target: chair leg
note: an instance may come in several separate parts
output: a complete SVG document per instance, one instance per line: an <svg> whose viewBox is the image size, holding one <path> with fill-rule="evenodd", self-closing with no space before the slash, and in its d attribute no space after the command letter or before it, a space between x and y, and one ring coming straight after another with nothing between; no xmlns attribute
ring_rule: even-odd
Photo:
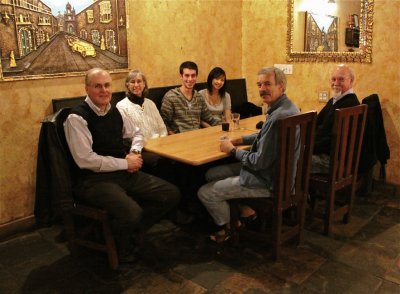
<svg viewBox="0 0 400 294"><path fill-rule="evenodd" d="M275 261L279 260L281 253L281 245L282 221L283 223L282 211L281 211L274 212L278 214L274 219L273 228L273 258Z"/></svg>
<svg viewBox="0 0 400 294"><path fill-rule="evenodd" d="M334 209L335 197L335 193L334 191L330 193L329 192L326 202L326 207L324 225L324 234L326 235L330 235L333 223L334 217Z"/></svg>
<svg viewBox="0 0 400 294"><path fill-rule="evenodd" d="M299 245L302 243L303 239L303 235L305 223L306 202L306 201L305 199L299 203L297 207L297 222L299 226L298 232L297 243Z"/></svg>
<svg viewBox="0 0 400 294"><path fill-rule="evenodd" d="M343 223L348 224L350 221L351 214L354 202L355 194L356 190L356 186L354 183L351 187L351 189L350 193L349 198L347 201L348 209L347 207L347 212L344 214L343 219Z"/></svg>
<svg viewBox="0 0 400 294"><path fill-rule="evenodd" d="M119 265L117 252L115 243L113 235L110 228L110 224L107 218L102 223L103 230L105 242L106 243L108 259L109 263L111 269L115 270L117 269Z"/></svg>
<svg viewBox="0 0 400 294"><path fill-rule="evenodd" d="M78 248L75 242L76 235L74 222L72 214L69 212L64 212L63 219L68 241L68 246L70 251L72 255L76 257L78 254Z"/></svg>

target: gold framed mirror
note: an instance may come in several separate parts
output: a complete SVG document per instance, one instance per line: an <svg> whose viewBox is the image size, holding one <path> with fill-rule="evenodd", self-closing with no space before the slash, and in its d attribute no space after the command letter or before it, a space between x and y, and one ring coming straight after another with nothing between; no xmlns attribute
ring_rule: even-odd
<svg viewBox="0 0 400 294"><path fill-rule="evenodd" d="M347 62L372 63L372 38L373 20L374 0L360 0L356 1L340 0L288 0L288 19L287 42L287 61L292 62ZM326 42L329 36L334 36L332 42L336 42L339 46L319 46L318 42ZM317 7L316 3L328 6L334 4L334 9L330 11L322 9L321 6ZM336 17L336 22L325 23L319 19ZM324 17L316 18L318 17L311 18L317 13ZM310 47L310 42L317 42L316 44ZM311 41L308 36L312 36ZM353 5L349 8L347 5Z"/></svg>

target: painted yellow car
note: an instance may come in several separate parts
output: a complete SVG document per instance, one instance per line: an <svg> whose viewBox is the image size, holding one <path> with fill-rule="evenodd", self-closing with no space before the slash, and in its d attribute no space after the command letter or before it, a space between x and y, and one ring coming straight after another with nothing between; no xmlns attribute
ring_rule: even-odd
<svg viewBox="0 0 400 294"><path fill-rule="evenodd" d="M83 57L90 56L95 57L96 55L96 51L94 47L89 43L76 39L70 39L68 40L72 51L75 52L79 52Z"/></svg>

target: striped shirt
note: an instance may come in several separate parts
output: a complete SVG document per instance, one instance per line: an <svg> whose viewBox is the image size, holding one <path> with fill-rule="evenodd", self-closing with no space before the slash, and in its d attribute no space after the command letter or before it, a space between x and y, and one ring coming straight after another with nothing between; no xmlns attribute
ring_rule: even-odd
<svg viewBox="0 0 400 294"><path fill-rule="evenodd" d="M200 122L204 121L213 126L221 123L221 120L213 117L204 100L201 94L194 90L192 100L188 101L179 88L175 88L168 91L163 97L161 109L161 115L167 128L168 132L178 133L198 129L201 127Z"/></svg>

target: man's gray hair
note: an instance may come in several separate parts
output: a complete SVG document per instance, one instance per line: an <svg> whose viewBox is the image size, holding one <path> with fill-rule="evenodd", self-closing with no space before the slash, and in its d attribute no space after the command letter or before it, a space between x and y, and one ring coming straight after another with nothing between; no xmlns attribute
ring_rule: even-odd
<svg viewBox="0 0 400 294"><path fill-rule="evenodd" d="M91 80L94 75L101 74L109 74L108 71L105 70L101 68L92 68L87 71L85 78L85 84L86 86L90 86Z"/></svg>
<svg viewBox="0 0 400 294"><path fill-rule="evenodd" d="M258 72L258 75L264 75L269 74L272 72L274 73L275 79L276 84L282 84L283 86L283 92L287 91L286 90L286 86L287 82L286 77L284 73L281 69L274 67L263 67L265 68L261 68Z"/></svg>
<svg viewBox="0 0 400 294"><path fill-rule="evenodd" d="M338 68L345 68L347 71L350 77L352 82L354 82L355 78L354 71L348 66L344 64L339 64L335 67Z"/></svg>

